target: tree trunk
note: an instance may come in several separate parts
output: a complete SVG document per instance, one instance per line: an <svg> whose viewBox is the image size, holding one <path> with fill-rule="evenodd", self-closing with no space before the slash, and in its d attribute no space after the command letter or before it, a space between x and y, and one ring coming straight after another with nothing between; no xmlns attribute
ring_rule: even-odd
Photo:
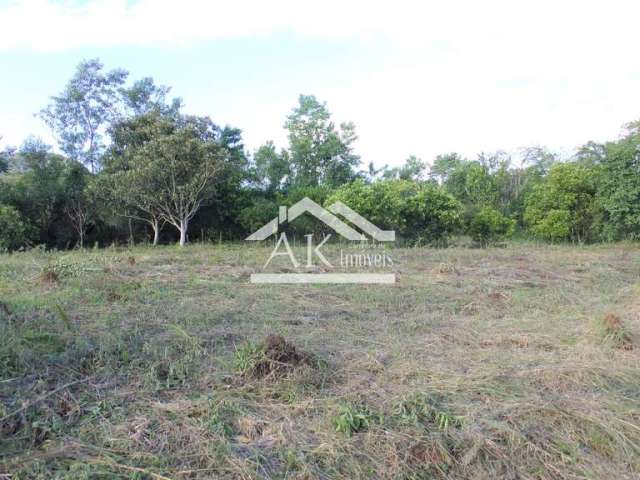
<svg viewBox="0 0 640 480"><path fill-rule="evenodd" d="M153 243L154 246L157 246L159 242L159 237L160 229L159 222L158 220L154 220L151 224L154 232Z"/></svg>
<svg viewBox="0 0 640 480"><path fill-rule="evenodd" d="M132 220L130 216L128 219L129 240L129 245L131 248L134 244L133 231Z"/></svg>
<svg viewBox="0 0 640 480"><path fill-rule="evenodd" d="M187 234L188 222L187 220L181 220L180 225L180 247L185 246L187 238Z"/></svg>

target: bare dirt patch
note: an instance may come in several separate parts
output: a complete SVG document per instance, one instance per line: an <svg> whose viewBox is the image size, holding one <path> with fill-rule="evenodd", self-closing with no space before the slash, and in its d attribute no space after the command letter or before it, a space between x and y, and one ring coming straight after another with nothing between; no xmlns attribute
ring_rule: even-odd
<svg viewBox="0 0 640 480"><path fill-rule="evenodd" d="M293 344L286 341L283 336L271 334L266 337L263 343L263 354L261 359L257 361L249 373L252 376L257 378L276 377L280 377L289 373L298 367L305 366L313 366L315 363L312 355L306 352L297 349Z"/></svg>

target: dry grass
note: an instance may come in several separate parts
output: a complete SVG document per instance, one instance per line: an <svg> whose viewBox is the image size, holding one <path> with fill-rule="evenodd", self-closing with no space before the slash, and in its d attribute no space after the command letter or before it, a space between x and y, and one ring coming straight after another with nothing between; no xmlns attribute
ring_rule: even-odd
<svg viewBox="0 0 640 480"><path fill-rule="evenodd" d="M394 286L261 286L248 284L248 274L262 265L268 250L237 245L143 248L51 254L35 252L0 257L0 473L15 479L84 478L179 479L238 478L385 478L516 479L639 478L640 466L640 357L632 342L640 329L640 248L630 244L586 248L516 245L498 249L405 249L391 252L401 280ZM55 282L42 282L39 274L51 264L58 277Z"/></svg>

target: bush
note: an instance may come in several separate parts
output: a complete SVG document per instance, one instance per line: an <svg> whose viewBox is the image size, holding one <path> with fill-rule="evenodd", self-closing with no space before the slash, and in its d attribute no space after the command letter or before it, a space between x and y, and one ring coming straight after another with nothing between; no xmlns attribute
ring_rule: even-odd
<svg viewBox="0 0 640 480"><path fill-rule="evenodd" d="M28 225L22 218L19 212L12 206L0 205L0 251L14 250L24 246L28 243Z"/></svg>
<svg viewBox="0 0 640 480"><path fill-rule="evenodd" d="M462 205L453 197L436 184L429 182L419 183L403 180L391 180L365 184L361 180L341 187L324 202L327 206L337 201L342 202L382 229L395 230L399 237L412 243L439 245L446 243L449 236L460 227L462 216Z"/></svg>
<svg viewBox="0 0 640 480"><path fill-rule="evenodd" d="M508 218L503 215L498 211L490 207L484 207L477 212L473 217L468 228L468 232L472 239L482 245L483 247L509 237L512 235L515 227L515 221Z"/></svg>
<svg viewBox="0 0 640 480"><path fill-rule="evenodd" d="M278 216L278 205L275 201L265 198L255 198L253 204L241 210L238 216L238 221L248 234L252 233L274 218Z"/></svg>
<svg viewBox="0 0 640 480"><path fill-rule="evenodd" d="M333 191L331 188L325 185L313 186L297 187L289 189L286 194L279 192L275 195L278 206L285 206L290 207L304 198L308 198L319 205L323 205ZM293 221L286 224L283 228L289 236L295 238L296 236L300 238L307 234L314 234L317 238L321 238L327 234L333 233L333 230L310 215L302 215Z"/></svg>
<svg viewBox="0 0 640 480"><path fill-rule="evenodd" d="M640 135L637 131L616 142L606 144L606 155L602 162L602 174L599 179L598 192L598 201L605 213L603 227L605 240L614 240L623 238L640 240Z"/></svg>
<svg viewBox="0 0 640 480"><path fill-rule="evenodd" d="M555 241L569 240L576 242L592 241L598 237L598 220L600 215L596 201L596 186L598 175L597 169L574 163L566 163L553 166L541 184L536 185L527 199L524 218L531 232L536 236L546 240Z"/></svg>

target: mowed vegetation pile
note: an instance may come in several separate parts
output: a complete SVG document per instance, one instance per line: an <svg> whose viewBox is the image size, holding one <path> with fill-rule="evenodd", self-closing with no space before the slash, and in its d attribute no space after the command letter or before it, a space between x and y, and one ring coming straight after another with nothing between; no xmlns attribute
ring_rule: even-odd
<svg viewBox="0 0 640 480"><path fill-rule="evenodd" d="M0 473L12 479L88 478L172 479L323 478L523 478L638 478L640 467L640 282L640 250L633 244L586 247L513 245L498 249L412 249L391 251L400 276L396 285L299 286L249 285L248 274L263 263L270 250L230 245L193 245L185 249L169 247L47 253L38 250L0 256Z"/></svg>

